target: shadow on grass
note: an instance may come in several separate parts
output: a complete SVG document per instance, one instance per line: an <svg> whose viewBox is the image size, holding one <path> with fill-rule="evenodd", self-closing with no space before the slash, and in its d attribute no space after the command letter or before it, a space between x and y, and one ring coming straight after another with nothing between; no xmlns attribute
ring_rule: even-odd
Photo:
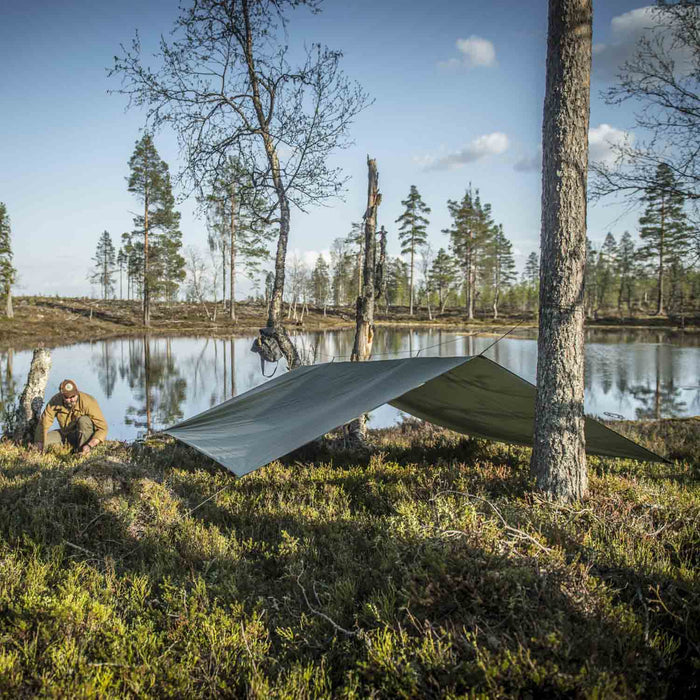
<svg viewBox="0 0 700 700"><path fill-rule="evenodd" d="M127 629L135 617L147 618L155 639L147 663L162 693L249 690L263 673L273 687L282 687L290 668L321 668L327 695L355 690L360 696L433 697L474 691L499 695L599 693L616 696L696 693L698 631L686 614L698 610L697 586L686 589L684 604L667 592L679 582L671 576L590 558L600 552L601 540L584 544L575 519L566 525L553 518L551 508L531 496L526 450L495 447L480 442L434 435L398 441L364 463L317 453L315 462L298 454L237 481L191 449L170 443L120 451L111 462L97 455L93 461L58 463L43 471L17 465L0 468L0 537L18 551L48 560L61 550L60 566L67 571L80 564L117 579L146 578L150 592L136 611L103 593ZM246 647L226 648L219 608L243 626L259 620L266 645L253 665L241 667ZM49 613L34 618L21 605L3 623L9 631L23 619L31 632L40 625L59 625L48 646L60 640L60 620ZM192 638L217 662L188 664L181 627L187 620ZM189 687L173 685L173 663L187 670ZM202 600L191 622L181 600ZM649 591L655 588L670 610L649 602ZM35 669L24 668L26 683L44 667L38 661ZM171 660L164 654L170 647L178 651ZM97 650L89 658L103 663Z"/></svg>

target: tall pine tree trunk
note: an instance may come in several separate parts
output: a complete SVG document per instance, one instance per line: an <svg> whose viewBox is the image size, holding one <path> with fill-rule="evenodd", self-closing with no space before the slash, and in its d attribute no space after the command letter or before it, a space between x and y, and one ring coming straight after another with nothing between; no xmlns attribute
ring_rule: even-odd
<svg viewBox="0 0 700 700"><path fill-rule="evenodd" d="M143 324L146 328L150 326L150 296L149 273L149 221L148 217L149 197L147 191L145 195L144 214L144 264L143 287Z"/></svg>
<svg viewBox="0 0 700 700"><path fill-rule="evenodd" d="M664 260L665 228L665 198L662 199L661 212L660 232L659 235L659 257L658 280L657 306L656 315L660 315L664 313L663 293Z"/></svg>
<svg viewBox="0 0 700 700"><path fill-rule="evenodd" d="M560 499L575 499L583 496L587 489L583 404L584 390L584 269L586 253L586 186L588 159L588 141L592 20L591 0L550 0L546 84L543 129L542 219L536 416L531 469L539 487L550 497Z"/></svg>
<svg viewBox="0 0 700 700"><path fill-rule="evenodd" d="M230 304L229 315L232 322L236 322L235 303L235 276L236 254L236 247L235 243L236 235L235 205L236 201L235 196L235 189L232 185L230 199L231 203L230 220Z"/></svg>
<svg viewBox="0 0 700 700"><path fill-rule="evenodd" d="M412 244L411 251L410 265L411 267L410 274L409 307L409 314L413 316L414 282L414 248Z"/></svg>

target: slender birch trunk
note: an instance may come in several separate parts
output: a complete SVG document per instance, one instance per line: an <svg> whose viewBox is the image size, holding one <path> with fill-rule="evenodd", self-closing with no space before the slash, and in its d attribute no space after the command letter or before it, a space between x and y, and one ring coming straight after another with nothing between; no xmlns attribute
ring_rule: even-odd
<svg viewBox="0 0 700 700"><path fill-rule="evenodd" d="M10 318L14 318L13 304L12 301L11 286L7 285L5 290L6 300L6 317L12 319Z"/></svg>
<svg viewBox="0 0 700 700"><path fill-rule="evenodd" d="M584 268L586 253L586 198L592 26L592 0L550 0L546 84L543 129L542 213L539 322L536 412L531 469L539 487L552 499L578 499L586 493L587 485L583 406L584 390Z"/></svg>
<svg viewBox="0 0 700 700"><path fill-rule="evenodd" d="M236 198L234 185L232 186L230 199L231 203L230 220L230 308L229 312L230 320L235 323L236 319L235 306L235 275L236 253L236 223L235 214Z"/></svg>
<svg viewBox="0 0 700 700"><path fill-rule="evenodd" d="M18 406L15 414L14 423L13 440L19 444L28 444L33 442L39 419L41 415L44 402L44 397L52 362L50 351L42 348L34 350L26 384L20 398Z"/></svg>

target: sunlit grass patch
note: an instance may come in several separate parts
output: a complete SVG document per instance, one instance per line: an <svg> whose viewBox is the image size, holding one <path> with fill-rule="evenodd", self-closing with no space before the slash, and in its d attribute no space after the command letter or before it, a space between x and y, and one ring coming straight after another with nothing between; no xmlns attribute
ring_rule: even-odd
<svg viewBox="0 0 700 700"><path fill-rule="evenodd" d="M3 443L0 452L0 695L92 696L418 697L579 695L625 697L691 693L700 670L699 493L692 461L658 466L611 460L591 460L591 494L579 504L552 504L532 493L528 450L463 437L439 429L409 426L372 433L376 452L368 459L329 453L317 445L238 480L192 450L169 441L133 446L108 443L86 459L67 454L38 455ZM677 450L687 452L685 433Z"/></svg>

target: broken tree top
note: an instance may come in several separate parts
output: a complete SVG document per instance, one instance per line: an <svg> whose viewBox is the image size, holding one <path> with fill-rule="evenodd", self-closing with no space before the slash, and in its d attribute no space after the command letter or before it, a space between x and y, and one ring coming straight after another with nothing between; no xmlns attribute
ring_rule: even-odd
<svg viewBox="0 0 700 700"><path fill-rule="evenodd" d="M364 362L344 362L305 366L280 376L163 431L206 454L239 476L247 474L366 412L387 403L418 418L468 435L531 447L534 426L535 386L483 356L469 357L433 357ZM665 461L659 456L592 419L585 418L586 450L589 454L649 461Z"/></svg>

